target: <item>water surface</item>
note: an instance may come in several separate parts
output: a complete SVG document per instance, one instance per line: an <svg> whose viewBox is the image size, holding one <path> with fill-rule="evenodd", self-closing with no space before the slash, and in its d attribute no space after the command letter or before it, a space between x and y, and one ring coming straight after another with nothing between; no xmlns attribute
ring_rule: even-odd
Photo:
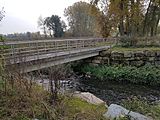
<svg viewBox="0 0 160 120"><path fill-rule="evenodd" d="M151 103L160 100L160 88L156 87L151 87L142 85L138 85L126 83L120 83L108 81L103 82L98 80L91 79L87 79L83 78L82 79L78 79L77 83L79 83L76 86L76 90L84 92L88 92L92 93L103 100L109 104L113 103L120 104L122 101L132 97L135 96L142 99L146 100Z"/></svg>

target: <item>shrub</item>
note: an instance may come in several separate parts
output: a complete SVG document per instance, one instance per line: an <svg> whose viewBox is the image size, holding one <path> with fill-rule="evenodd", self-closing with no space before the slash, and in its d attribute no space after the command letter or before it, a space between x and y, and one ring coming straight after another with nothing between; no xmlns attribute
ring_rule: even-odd
<svg viewBox="0 0 160 120"><path fill-rule="evenodd" d="M160 67L150 66L144 66L137 68L138 67L128 66L91 66L87 65L81 68L81 72L85 73L89 73L96 78L102 80L111 80L119 82L129 82L137 84L143 84L150 85L154 86L155 85L159 86L160 84Z"/></svg>
<svg viewBox="0 0 160 120"><path fill-rule="evenodd" d="M119 45L123 47L127 47L136 46L138 41L136 38L132 37L121 37L119 43Z"/></svg>
<svg viewBox="0 0 160 120"><path fill-rule="evenodd" d="M119 45L123 47L147 47L145 46L152 47L150 46L154 47L152 46L156 47L159 47L160 45L160 38L158 37L131 37L123 36L125 37L121 37L119 40Z"/></svg>
<svg viewBox="0 0 160 120"><path fill-rule="evenodd" d="M2 89L0 89L0 120L30 120L36 118L40 120L92 120L104 120L106 119L102 116L106 111L106 107L103 105L94 105L75 97L71 96L63 95L59 94L58 98L59 98L56 106L53 105L49 102L51 94L47 91L43 90L43 88L39 86L35 83L33 81L32 85L27 81L23 79L19 80L16 80L13 87L9 82L6 83L7 87L6 91ZM0 85L5 84L4 82L0 80Z"/></svg>

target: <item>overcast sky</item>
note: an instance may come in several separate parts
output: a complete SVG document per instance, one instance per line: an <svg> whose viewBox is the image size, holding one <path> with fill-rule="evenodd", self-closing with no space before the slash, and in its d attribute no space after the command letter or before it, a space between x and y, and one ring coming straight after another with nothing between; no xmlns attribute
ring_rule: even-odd
<svg viewBox="0 0 160 120"><path fill-rule="evenodd" d="M64 13L64 9L76 2L81 1L79 0L0 0L0 10L3 6L4 7L5 13L5 17L0 23L0 34L17 33L31 31L31 32L38 31L39 31L38 25L37 24L38 18L41 14L42 17L47 17L53 15L58 15L64 20L65 20ZM86 0L81 0L83 1L88 1Z"/></svg>

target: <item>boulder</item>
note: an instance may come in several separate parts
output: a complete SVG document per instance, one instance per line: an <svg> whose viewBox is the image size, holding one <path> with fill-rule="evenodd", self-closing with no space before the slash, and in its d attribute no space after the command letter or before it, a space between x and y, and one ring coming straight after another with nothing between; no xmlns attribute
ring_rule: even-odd
<svg viewBox="0 0 160 120"><path fill-rule="evenodd" d="M104 57L102 56L109 57L110 57L111 53L111 51L107 50L100 52L100 56L101 56Z"/></svg>
<svg viewBox="0 0 160 120"><path fill-rule="evenodd" d="M129 51L125 52L124 53L124 57L127 58L131 58L133 56L132 53L133 52L127 52Z"/></svg>
<svg viewBox="0 0 160 120"><path fill-rule="evenodd" d="M88 92L75 92L74 96L82 99L88 102L89 103L97 105L104 104L105 104L105 102L94 95Z"/></svg>
<svg viewBox="0 0 160 120"><path fill-rule="evenodd" d="M146 63L144 61L140 60L139 61L137 60L135 61L130 61L130 65L140 67L138 66L142 66Z"/></svg>
<svg viewBox="0 0 160 120"><path fill-rule="evenodd" d="M149 57L155 57L156 53L156 52L148 50L144 51L145 55Z"/></svg>
<svg viewBox="0 0 160 120"><path fill-rule="evenodd" d="M111 56L113 59L123 59L124 57L124 53L122 52L112 51Z"/></svg>
<svg viewBox="0 0 160 120"><path fill-rule="evenodd" d="M94 57L95 60L102 60L102 57L98 56Z"/></svg>
<svg viewBox="0 0 160 120"><path fill-rule="evenodd" d="M145 57L145 55L143 51L138 51L134 53L135 58L136 57L140 57L141 58Z"/></svg>
<svg viewBox="0 0 160 120"><path fill-rule="evenodd" d="M101 62L101 60L92 60L92 63L100 64Z"/></svg>
<svg viewBox="0 0 160 120"><path fill-rule="evenodd" d="M157 57L160 57L160 51L157 51L156 54Z"/></svg>
<svg viewBox="0 0 160 120"><path fill-rule="evenodd" d="M118 119L119 117L127 115L130 116L131 120L152 120L152 118L149 118L141 114L127 110L127 109L119 105L113 104L111 104L108 108L108 110L104 115L105 118L110 119Z"/></svg>
<svg viewBox="0 0 160 120"><path fill-rule="evenodd" d="M94 63L89 63L90 66L98 66L100 64Z"/></svg>

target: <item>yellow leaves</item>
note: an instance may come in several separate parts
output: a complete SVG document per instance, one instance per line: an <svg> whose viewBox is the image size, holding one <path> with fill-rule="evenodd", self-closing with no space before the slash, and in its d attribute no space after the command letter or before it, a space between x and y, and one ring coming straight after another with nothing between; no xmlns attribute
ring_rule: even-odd
<svg viewBox="0 0 160 120"><path fill-rule="evenodd" d="M99 29L97 23L97 18L99 18L100 11L99 13L99 11L95 6L85 2L80 1L82 2L77 2L75 3L71 6L66 9L65 10L65 15L67 18L69 23L70 29L72 32L73 36L95 36L97 33L98 35L97 30Z"/></svg>

